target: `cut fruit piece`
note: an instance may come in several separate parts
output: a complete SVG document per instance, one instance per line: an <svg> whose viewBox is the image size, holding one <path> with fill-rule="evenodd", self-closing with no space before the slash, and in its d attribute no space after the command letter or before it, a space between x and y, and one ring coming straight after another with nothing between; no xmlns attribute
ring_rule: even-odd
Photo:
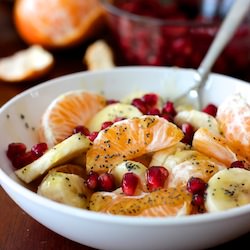
<svg viewBox="0 0 250 250"><path fill-rule="evenodd" d="M94 141L92 146L86 155L86 168L87 172L94 171L99 172L105 172L112 169L117 165L126 160L134 159L147 153L156 151L173 145L179 142L183 137L183 132L174 124L158 116L143 115L139 117L123 120L115 123L111 126L104 130L101 130Z"/></svg>
<svg viewBox="0 0 250 250"><path fill-rule="evenodd" d="M92 71L97 70L103 69L107 69L115 67L114 57L113 52L109 45L103 40L98 40L92 44L88 47L86 51L83 59L83 63L86 64L88 70Z"/></svg>
<svg viewBox="0 0 250 250"><path fill-rule="evenodd" d="M182 124L187 123L191 124L195 130L196 130L201 127L207 128L213 131L214 133L219 134L219 127L217 122L215 118L212 116L206 113L196 110L185 110L178 112L174 119L174 121L180 128Z"/></svg>
<svg viewBox="0 0 250 250"><path fill-rule="evenodd" d="M84 125L100 110L105 107L106 103L105 97L101 95L83 90L74 90L63 94L54 99L47 108L44 113L41 120L41 124L39 130L39 140L47 143L49 147L53 146L62 141L73 133L74 128L79 125Z"/></svg>
<svg viewBox="0 0 250 250"><path fill-rule="evenodd" d="M180 143L170 148L160 150L154 153L150 166L164 166L168 170L169 174L165 187L186 187L188 180L192 177L196 177L201 179L206 182L215 174L219 171L226 168L224 164L219 162L215 159L209 157L197 151L187 147Z"/></svg>
<svg viewBox="0 0 250 250"><path fill-rule="evenodd" d="M137 108L133 106L128 104L119 103L115 103L107 106L98 112L89 122L87 126L91 132L100 130L104 122L109 121L113 122L116 118L130 118L142 116L142 114Z"/></svg>
<svg viewBox="0 0 250 250"><path fill-rule="evenodd" d="M216 117L220 126L220 128L227 141L228 145L236 149L236 153L241 155L250 161L250 111L250 91L246 88L235 93L227 98L218 108Z"/></svg>
<svg viewBox="0 0 250 250"><path fill-rule="evenodd" d="M130 160L129 160L121 163L115 167L111 170L111 174L114 176L117 188L118 187L122 186L121 185L124 174L129 172L132 173L136 174L140 179L141 183L145 185L146 181L145 180L145 176L147 168L142 163Z"/></svg>
<svg viewBox="0 0 250 250"><path fill-rule="evenodd" d="M41 47L42 46L34 45L26 49L19 51L8 57L0 59L0 80L16 83L25 81L34 80L44 76L50 71L54 64L54 58L52 54Z"/></svg>
<svg viewBox="0 0 250 250"><path fill-rule="evenodd" d="M205 128L199 128L195 133L193 139L193 147L198 151L210 157L212 157L223 163L228 167L230 167L231 163L240 159L243 159L238 155L234 152L234 151L228 144L225 138L222 136L214 134L213 132Z"/></svg>
<svg viewBox="0 0 250 250"><path fill-rule="evenodd" d="M24 167L15 171L15 173L23 182L29 183L39 177L52 168L66 163L72 159L87 151L90 147L90 143L89 139L80 133L71 136L55 146L46 151L41 157Z"/></svg>
<svg viewBox="0 0 250 250"><path fill-rule="evenodd" d="M86 209L88 206L89 200L91 193L86 187L85 182L83 178L76 174L62 172L54 171L54 169L48 173L44 178L38 187L37 192L40 195L50 199L54 201L72 206Z"/></svg>
<svg viewBox="0 0 250 250"><path fill-rule="evenodd" d="M239 207L250 203L250 171L245 169L239 168L229 168L231 169L226 169L219 172L212 177L209 181L207 190L205 206L208 212L214 212L226 210L233 208Z"/></svg>
<svg viewBox="0 0 250 250"><path fill-rule="evenodd" d="M153 217L183 216L188 215L192 213L192 207L191 203L192 199L192 195L184 188L170 188L168 189L162 189L154 191L150 193L143 193L137 196L128 196L121 194L117 192L97 192L92 195L90 199L90 210L111 214L118 215L134 216Z"/></svg>

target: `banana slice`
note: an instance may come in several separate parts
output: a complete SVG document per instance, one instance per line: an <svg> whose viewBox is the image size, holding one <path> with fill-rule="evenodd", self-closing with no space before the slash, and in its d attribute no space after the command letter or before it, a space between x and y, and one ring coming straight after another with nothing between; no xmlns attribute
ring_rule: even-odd
<svg viewBox="0 0 250 250"><path fill-rule="evenodd" d="M110 105L109 105L104 108L95 115L89 122L87 127L88 127L90 131L98 131L101 129L102 123L108 121L112 121L116 118L120 117L125 118L129 118L138 117L142 115L142 113L134 106L129 104L119 103L115 103Z"/></svg>
<svg viewBox="0 0 250 250"><path fill-rule="evenodd" d="M176 115L174 120L177 125L180 126L184 123L188 122L189 123L193 126L195 130L196 130L201 127L204 127L210 130L211 130L217 134L219 134L219 127L216 119L212 116L206 113L196 110L184 110L182 111L181 111Z"/></svg>
<svg viewBox="0 0 250 250"><path fill-rule="evenodd" d="M22 168L15 171L15 174L22 180L27 183L29 183L45 173L45 172L54 167L63 164L85 152L90 146L90 142L88 138L80 133L78 133L71 136L47 151L39 158L33 162Z"/></svg>
<svg viewBox="0 0 250 250"><path fill-rule="evenodd" d="M128 172L132 172L137 175L140 179L142 184L145 183L145 175L147 168L146 166L145 166L141 163L134 161L129 160L123 162L112 169L111 172L115 178L115 180L117 187L120 187L121 185L122 179L124 174Z"/></svg>
<svg viewBox="0 0 250 250"><path fill-rule="evenodd" d="M221 211L236 207L242 206L250 203L250 171L240 168L230 168L218 172L210 179L208 183L207 194L205 204L205 206L208 212L214 212Z"/></svg>
<svg viewBox="0 0 250 250"><path fill-rule="evenodd" d="M87 208L88 206L90 196L90 192L84 184L85 182L83 178L76 174L64 173L51 170L44 178L40 185L38 187L37 193L42 196L46 197L54 201L76 207L83 208Z"/></svg>

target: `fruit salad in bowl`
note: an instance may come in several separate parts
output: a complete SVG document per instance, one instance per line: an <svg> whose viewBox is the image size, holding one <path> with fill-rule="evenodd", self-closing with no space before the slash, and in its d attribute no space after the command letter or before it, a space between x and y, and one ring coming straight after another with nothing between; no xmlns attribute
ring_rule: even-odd
<svg viewBox="0 0 250 250"><path fill-rule="evenodd" d="M249 231L247 220L250 213L250 201L249 124L250 110L249 105L250 87L246 82L220 75L212 74L204 90L202 110L196 110L189 106L176 106L173 98L191 87L193 70L174 68L152 67L119 67L114 69L79 73L59 78L34 87L15 97L1 109L1 131L8 131L3 136L6 143L1 145L1 158L4 163L0 173L1 185L15 202L37 220L54 231L68 238L89 246L104 249L147 249L154 244L156 249L191 249L212 247ZM235 231L228 230L231 223L235 224ZM32 109L32 104L35 100L37 110ZM185 245L178 238L188 239ZM196 242L191 239L200 235ZM126 243L128 238L132 239L130 243Z"/></svg>

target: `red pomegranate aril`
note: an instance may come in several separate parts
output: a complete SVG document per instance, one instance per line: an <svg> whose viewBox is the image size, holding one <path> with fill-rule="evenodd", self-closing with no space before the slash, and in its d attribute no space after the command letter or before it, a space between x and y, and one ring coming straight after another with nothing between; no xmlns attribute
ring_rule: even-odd
<svg viewBox="0 0 250 250"><path fill-rule="evenodd" d="M116 117L113 121L113 123L118 122L127 118L122 117Z"/></svg>
<svg viewBox="0 0 250 250"><path fill-rule="evenodd" d="M170 122L174 122L174 119L172 115L170 114L164 113L160 115L162 117L168 121Z"/></svg>
<svg viewBox="0 0 250 250"><path fill-rule="evenodd" d="M37 156L39 157L43 155L48 149L48 147L46 143L39 143L37 144L32 146L31 151L33 153Z"/></svg>
<svg viewBox="0 0 250 250"><path fill-rule="evenodd" d="M242 161L238 160L240 161L235 161L231 163L230 168L245 168L245 164L244 161Z"/></svg>
<svg viewBox="0 0 250 250"><path fill-rule="evenodd" d="M173 117L175 117L177 113L174 106L174 103L170 101L167 101L164 105L162 111L163 114L169 114Z"/></svg>
<svg viewBox="0 0 250 250"><path fill-rule="evenodd" d="M207 187L207 183L205 182L201 179L197 177L192 177L188 180L187 185L187 191L193 194L203 194L205 191Z"/></svg>
<svg viewBox="0 0 250 250"><path fill-rule="evenodd" d="M208 104L204 109L203 107L202 111L214 117L216 117L217 111L217 106L213 104Z"/></svg>
<svg viewBox="0 0 250 250"><path fill-rule="evenodd" d="M157 104L158 100L158 96L157 95L153 93L151 93L143 95L142 99L146 105L153 107Z"/></svg>
<svg viewBox="0 0 250 250"><path fill-rule="evenodd" d="M153 191L164 187L165 181L166 181L169 174L167 169L162 166L153 166L149 168L148 167L146 175L147 181L147 186L149 190L149 191Z"/></svg>
<svg viewBox="0 0 250 250"><path fill-rule="evenodd" d="M182 142L187 144L192 145L192 142L194 134L194 129L192 125L188 123L183 123L181 127L182 130L184 134L184 138L181 140Z"/></svg>
<svg viewBox="0 0 250 250"><path fill-rule="evenodd" d="M86 136L89 136L90 134L90 132L88 128L82 125L80 125L76 126L73 130L73 134L80 133L81 133Z"/></svg>
<svg viewBox="0 0 250 250"><path fill-rule="evenodd" d="M129 173L125 173L122 180L122 189L124 194L130 196L134 195L139 182L138 176L135 174L131 172L127 172Z"/></svg>
<svg viewBox="0 0 250 250"><path fill-rule="evenodd" d="M23 143L15 142L17 143L10 143L8 146L7 153L6 151L7 157L11 160L12 160L20 155L24 154L26 152L27 148L25 144Z"/></svg>
<svg viewBox="0 0 250 250"><path fill-rule="evenodd" d="M101 126L101 130L105 129L111 126L112 124L113 126L113 122L111 121L107 121L103 122Z"/></svg>
<svg viewBox="0 0 250 250"><path fill-rule="evenodd" d="M149 108L147 112L147 115L160 115L161 114L159 109L157 108L152 107L154 108Z"/></svg>
<svg viewBox="0 0 250 250"><path fill-rule="evenodd" d="M88 176L86 182L87 187L92 190L97 190L98 188L98 180L99 174L97 172L91 171Z"/></svg>
<svg viewBox="0 0 250 250"><path fill-rule="evenodd" d="M13 166L17 169L19 169L31 163L37 159L39 157L35 155L34 154L34 153L30 151L29 151L25 153L21 155L20 155L12 160L12 162Z"/></svg>
<svg viewBox="0 0 250 250"><path fill-rule="evenodd" d="M89 137L88 135L89 140L93 142L98 135L99 132L97 131L92 131L94 132L90 133Z"/></svg>
<svg viewBox="0 0 250 250"><path fill-rule="evenodd" d="M109 173L103 173L99 175L98 180L98 185L101 191L113 191L115 188L115 181L113 175Z"/></svg>
<svg viewBox="0 0 250 250"><path fill-rule="evenodd" d="M107 106L108 105L116 103L120 102L119 101L114 99L110 99L106 101Z"/></svg>
<svg viewBox="0 0 250 250"><path fill-rule="evenodd" d="M136 99L133 99L131 104L137 108L144 114L148 113L147 112L147 107L145 103L142 99L138 98L134 98Z"/></svg>
<svg viewBox="0 0 250 250"><path fill-rule="evenodd" d="M199 193L195 194L192 196L192 205L199 207L202 207L204 204L204 195Z"/></svg>

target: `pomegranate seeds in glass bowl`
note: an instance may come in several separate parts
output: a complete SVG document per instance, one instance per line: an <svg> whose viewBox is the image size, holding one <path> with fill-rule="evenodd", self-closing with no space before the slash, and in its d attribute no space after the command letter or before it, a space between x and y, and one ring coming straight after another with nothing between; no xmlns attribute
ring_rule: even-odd
<svg viewBox="0 0 250 250"><path fill-rule="evenodd" d="M126 64L133 65L174 66L188 68L196 68L199 66L216 34L221 22L230 6L223 5L220 0L210 2L198 0L174 0L170 1L150 0L145 1L141 0L103 0L101 1L106 12L107 19L113 39L119 50ZM250 52L250 19L246 18L235 34L233 38L215 64L212 70L215 72L242 78L249 80L250 57L245 55Z"/></svg>

